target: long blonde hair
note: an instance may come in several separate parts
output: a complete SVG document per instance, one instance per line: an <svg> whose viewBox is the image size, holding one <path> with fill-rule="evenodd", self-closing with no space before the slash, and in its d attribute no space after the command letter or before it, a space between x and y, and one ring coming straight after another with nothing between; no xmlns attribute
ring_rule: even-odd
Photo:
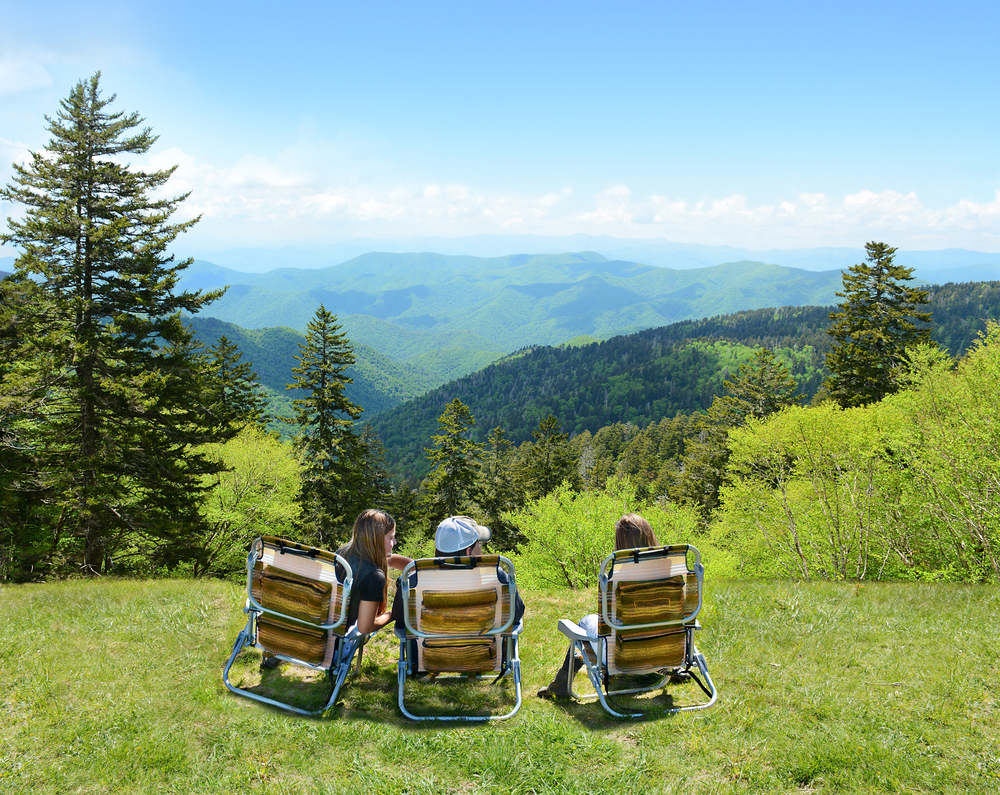
<svg viewBox="0 0 1000 795"><path fill-rule="evenodd" d="M615 524L615 549L618 550L659 546L657 538L649 522L639 515L634 513L629 513L621 517Z"/></svg>
<svg viewBox="0 0 1000 795"><path fill-rule="evenodd" d="M346 557L357 556L378 566L386 577L386 587L379 610L384 612L387 601L388 564L385 546L385 536L395 529L395 521L387 512L376 509L367 509L358 516L353 524L351 541L343 548L342 554Z"/></svg>

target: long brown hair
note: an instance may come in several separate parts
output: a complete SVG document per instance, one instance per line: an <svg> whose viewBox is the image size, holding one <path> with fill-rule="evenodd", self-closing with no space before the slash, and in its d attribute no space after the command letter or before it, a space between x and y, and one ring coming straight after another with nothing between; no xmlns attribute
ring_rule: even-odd
<svg viewBox="0 0 1000 795"><path fill-rule="evenodd" d="M343 549L342 553L346 558L355 555L378 566L386 576L386 587L379 610L384 611L387 600L388 565L384 537L395 529L395 520L387 513L377 509L367 509L358 516L353 524L351 541Z"/></svg>
<svg viewBox="0 0 1000 795"><path fill-rule="evenodd" d="M634 513L629 513L621 517L615 524L615 549L618 550L659 546L657 538L649 522L639 515Z"/></svg>

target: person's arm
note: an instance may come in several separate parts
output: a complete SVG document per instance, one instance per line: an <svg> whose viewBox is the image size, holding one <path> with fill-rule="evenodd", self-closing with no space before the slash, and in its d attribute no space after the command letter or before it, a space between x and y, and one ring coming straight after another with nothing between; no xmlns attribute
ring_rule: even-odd
<svg viewBox="0 0 1000 795"><path fill-rule="evenodd" d="M359 608L357 622L357 627L360 632L364 634L368 634L385 626L390 622L392 612L388 610L380 614L378 612L379 602L363 600L359 604Z"/></svg>
<svg viewBox="0 0 1000 795"><path fill-rule="evenodd" d="M406 556L394 553L387 557L387 563L390 568L401 571L413 560Z"/></svg>

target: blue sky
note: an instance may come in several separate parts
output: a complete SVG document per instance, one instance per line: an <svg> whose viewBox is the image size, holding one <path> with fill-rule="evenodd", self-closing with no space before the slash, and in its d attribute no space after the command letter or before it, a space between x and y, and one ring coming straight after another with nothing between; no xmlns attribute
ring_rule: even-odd
<svg viewBox="0 0 1000 795"><path fill-rule="evenodd" d="M192 191L183 212L204 218L185 239L193 247L312 245L353 238L458 237L484 234L597 235L759 248L858 246L874 238L906 249L964 248L1000 252L1000 3L625 3L399 3L132 3L7 3L0 29L0 181L10 181L10 164L48 142L43 115L53 115L73 84L97 71L120 110L138 110L161 138L140 167L179 166L169 191Z"/></svg>

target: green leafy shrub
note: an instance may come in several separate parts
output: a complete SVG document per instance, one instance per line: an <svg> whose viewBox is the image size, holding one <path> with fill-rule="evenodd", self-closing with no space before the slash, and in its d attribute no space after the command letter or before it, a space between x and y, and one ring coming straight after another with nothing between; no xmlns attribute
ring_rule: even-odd
<svg viewBox="0 0 1000 795"><path fill-rule="evenodd" d="M667 502L645 503L637 498L635 487L628 480L611 478L604 491L573 492L565 483L549 494L530 503L521 511L511 514L512 521L523 530L527 540L514 558L519 582L526 587L564 586L571 588L587 588L596 585L599 565L614 550L614 524L624 513L638 512L649 521L661 543L693 543L697 545L697 515L694 510Z"/></svg>
<svg viewBox="0 0 1000 795"><path fill-rule="evenodd" d="M241 578L244 574L248 545L256 536L271 535L296 539L293 522L298 514L298 507L294 499L298 489L301 466L290 446L254 425L246 425L237 436L223 444L208 445L203 449L206 456L225 465L228 470L208 477L213 486L202 508L211 529L202 542L206 556L192 573Z"/></svg>

